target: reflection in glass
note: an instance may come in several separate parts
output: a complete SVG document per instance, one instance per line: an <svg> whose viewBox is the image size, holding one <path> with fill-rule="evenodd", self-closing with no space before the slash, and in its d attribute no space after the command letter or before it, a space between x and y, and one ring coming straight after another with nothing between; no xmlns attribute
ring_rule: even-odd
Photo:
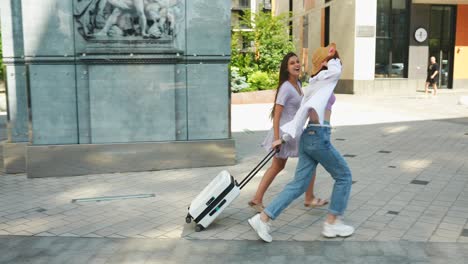
<svg viewBox="0 0 468 264"><path fill-rule="evenodd" d="M434 56L437 62L440 66L439 81L438 79L439 87L451 87L451 69L453 63L454 31L453 33L454 23L454 10L453 6L432 6L431 9L430 28L429 37L429 56Z"/></svg>
<svg viewBox="0 0 468 264"><path fill-rule="evenodd" d="M408 25L409 21L408 0L378 0L377 5L376 30L376 53L375 76L377 78L402 78L407 77L408 45Z"/></svg>

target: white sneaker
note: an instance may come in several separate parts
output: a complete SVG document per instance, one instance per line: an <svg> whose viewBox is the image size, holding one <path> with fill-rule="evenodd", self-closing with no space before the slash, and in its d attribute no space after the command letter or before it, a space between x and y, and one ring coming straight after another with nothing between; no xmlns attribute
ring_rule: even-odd
<svg viewBox="0 0 468 264"><path fill-rule="evenodd" d="M259 237L266 242L272 242L272 238L270 234L270 223L266 223L261 220L260 217L260 213L259 213L252 217L253 218L248 219L248 222L252 228L256 231Z"/></svg>
<svg viewBox="0 0 468 264"><path fill-rule="evenodd" d="M338 237L336 236L342 237L346 237L350 236L354 233L354 229L352 226L346 225L339 220L336 220L334 224L330 224L326 222L324 223L323 228L322 234L324 237L331 238Z"/></svg>

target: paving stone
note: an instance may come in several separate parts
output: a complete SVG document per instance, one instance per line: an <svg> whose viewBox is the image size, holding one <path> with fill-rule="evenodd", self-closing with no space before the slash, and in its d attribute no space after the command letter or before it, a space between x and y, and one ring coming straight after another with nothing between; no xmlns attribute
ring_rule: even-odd
<svg viewBox="0 0 468 264"><path fill-rule="evenodd" d="M423 216L419 217L417 221L419 222L433 224L439 224L441 221L441 217L432 217L426 216Z"/></svg>
<svg viewBox="0 0 468 264"><path fill-rule="evenodd" d="M4 230L0 230L0 235L10 235L12 234Z"/></svg>
<svg viewBox="0 0 468 264"><path fill-rule="evenodd" d="M401 237L394 236L386 234L378 234L371 240L378 241L400 241L401 239Z"/></svg>
<svg viewBox="0 0 468 264"><path fill-rule="evenodd" d="M461 211L449 210L446 215L448 216L461 218L468 219L468 212Z"/></svg>
<svg viewBox="0 0 468 264"><path fill-rule="evenodd" d="M451 237L439 236L436 234L432 236L431 237L429 240L431 242L457 242L457 238Z"/></svg>
<svg viewBox="0 0 468 264"><path fill-rule="evenodd" d="M381 230L385 229L386 225L385 223L371 221L367 221L360 225L360 227L373 229L376 230Z"/></svg>
<svg viewBox="0 0 468 264"><path fill-rule="evenodd" d="M444 223L457 224L464 224L468 221L467 220L466 218L458 217L447 216L442 219L443 224Z"/></svg>
<svg viewBox="0 0 468 264"><path fill-rule="evenodd" d="M296 241L311 241L319 239L321 236L322 227L310 227L308 228L303 230L303 232L293 236L292 239Z"/></svg>
<svg viewBox="0 0 468 264"><path fill-rule="evenodd" d="M447 230L445 229L439 228L435 231L434 235L442 237L453 238L458 238L459 235L460 237L460 231Z"/></svg>
<svg viewBox="0 0 468 264"><path fill-rule="evenodd" d="M282 233L291 235L293 236L298 234L304 231L304 229L303 228L299 228L294 226L285 225L280 228L277 229L277 231Z"/></svg>
<svg viewBox="0 0 468 264"><path fill-rule="evenodd" d="M225 230L227 231L223 231L214 235L214 238L222 239L227 240L231 240L239 236L241 234L229 231Z"/></svg>
<svg viewBox="0 0 468 264"><path fill-rule="evenodd" d="M429 240L430 236L431 235L426 234L424 235L416 233L410 233L412 234L407 234L402 237L403 240L411 241L422 242L427 242Z"/></svg>
<svg viewBox="0 0 468 264"><path fill-rule="evenodd" d="M419 223L416 223L407 230L409 231L405 234L410 237L413 236L418 236L425 237L429 236L433 233L437 226L438 225L425 223L417 222Z"/></svg>
<svg viewBox="0 0 468 264"><path fill-rule="evenodd" d="M462 230L461 235L461 236L466 237L468 237L468 228L466 228Z"/></svg>
<svg viewBox="0 0 468 264"><path fill-rule="evenodd" d="M447 230L456 231L461 231L463 229L463 225L452 224L448 223L441 223L438 227L438 228Z"/></svg>

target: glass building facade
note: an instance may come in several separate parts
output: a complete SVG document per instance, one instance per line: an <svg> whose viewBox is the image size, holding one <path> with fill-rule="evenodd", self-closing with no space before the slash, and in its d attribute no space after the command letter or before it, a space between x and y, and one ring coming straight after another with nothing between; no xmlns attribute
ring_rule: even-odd
<svg viewBox="0 0 468 264"><path fill-rule="evenodd" d="M310 0L293 0L287 5L281 1L273 1L273 10L276 15L292 8L293 34L305 71L310 70L310 55L314 49L332 42L336 42L344 66L342 75L336 91L340 93L375 95L413 95L424 89L429 59L432 55L440 66L440 73L438 77L439 88L446 89L468 88L468 73L464 69L468 68L467 36L468 22L466 18L468 14L468 3L463 0L364 0L340 1ZM416 32L422 32L417 37Z"/></svg>

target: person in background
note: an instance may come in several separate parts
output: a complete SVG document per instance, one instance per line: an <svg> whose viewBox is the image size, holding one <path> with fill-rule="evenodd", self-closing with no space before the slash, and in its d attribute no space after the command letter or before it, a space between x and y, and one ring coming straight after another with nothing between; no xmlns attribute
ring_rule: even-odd
<svg viewBox="0 0 468 264"><path fill-rule="evenodd" d="M436 95L437 93L437 83L439 71L439 66L436 62L436 58L433 56L431 56L430 59L430 64L428 67L427 72L427 76L425 86L425 94L428 94L428 88L430 84L432 86L434 90L433 95Z"/></svg>

